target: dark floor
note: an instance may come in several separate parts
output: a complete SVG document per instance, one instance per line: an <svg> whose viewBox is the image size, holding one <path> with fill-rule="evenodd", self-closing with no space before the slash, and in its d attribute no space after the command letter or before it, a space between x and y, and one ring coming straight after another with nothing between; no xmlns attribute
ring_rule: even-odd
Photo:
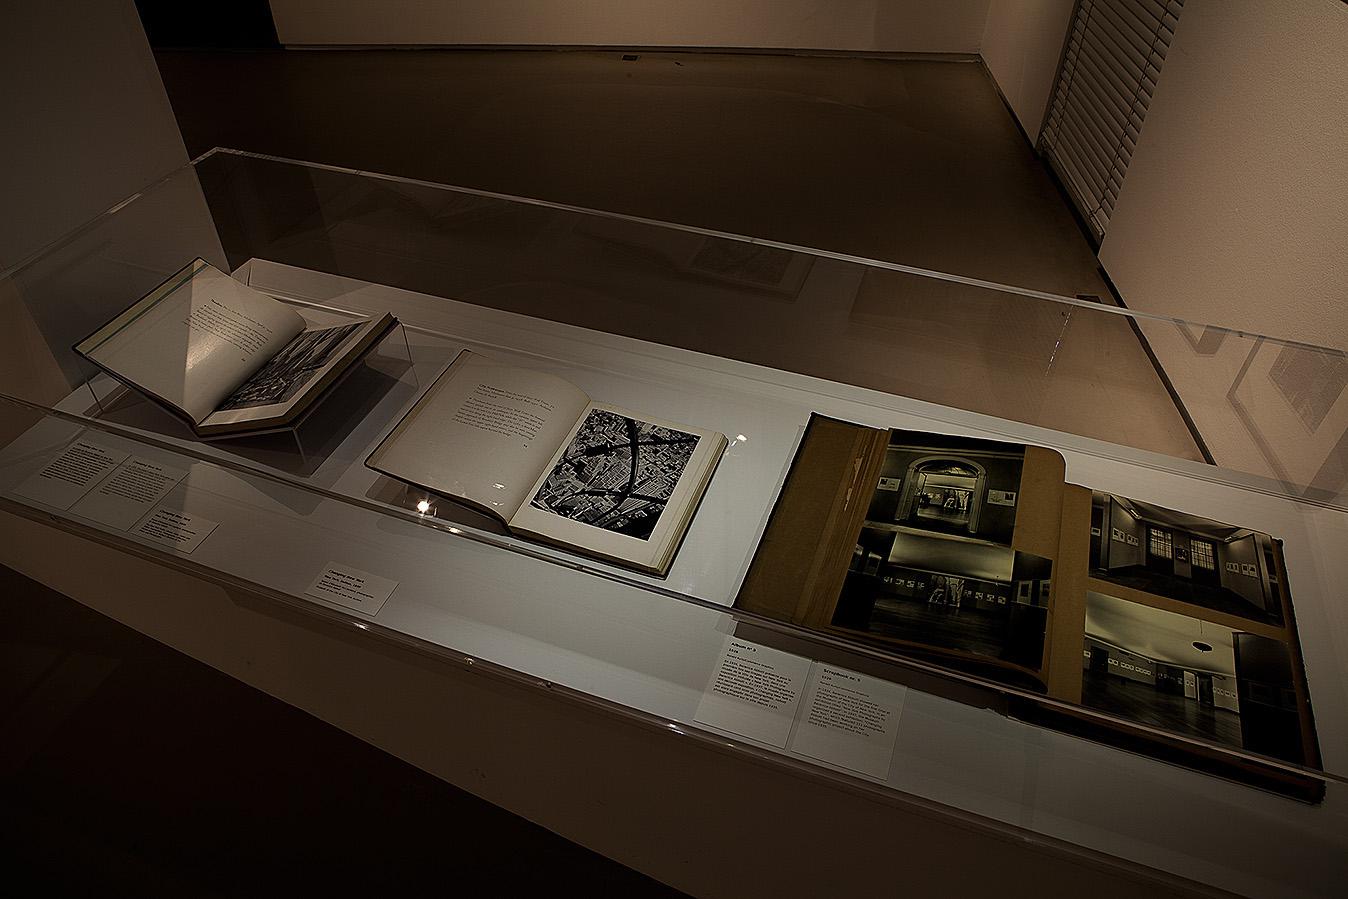
<svg viewBox="0 0 1348 899"><path fill-rule="evenodd" d="M681 894L457 789L275 699L242 684L0 567L0 842L7 883L38 885L40 895L82 894L202 896L416 894L677 896Z"/></svg>
<svg viewBox="0 0 1348 899"><path fill-rule="evenodd" d="M930 522L933 526L937 526L958 531L962 529L967 531L968 521L968 511L955 508L949 509L942 507L926 506L920 508L916 516L924 522Z"/></svg>
<svg viewBox="0 0 1348 899"><path fill-rule="evenodd" d="M1239 715L1228 710L1204 705L1180 695L1162 693L1152 686L1111 675L1095 673L1088 669L1083 672L1083 704L1089 707L1178 734L1184 734L1239 747L1243 746Z"/></svg>
<svg viewBox="0 0 1348 899"><path fill-rule="evenodd" d="M972 608L959 608L911 600L881 597L876 600L868 631L874 634L1000 658L1006 649L1006 614L985 612Z"/></svg>
<svg viewBox="0 0 1348 899"><path fill-rule="evenodd" d="M789 242L1073 295L1104 291L1092 250L981 66L971 62L648 52L631 61L609 51L298 51L242 52L160 51L155 55L190 155L223 146L547 200Z"/></svg>
<svg viewBox="0 0 1348 899"><path fill-rule="evenodd" d="M219 146L527 197L823 249L1063 295L1109 297L1094 252L1042 161L1017 127L986 71L977 62L644 51L634 61L606 51L161 51L155 55L190 154ZM762 328L762 304L741 299L703 309L696 296L649 297L640 278L596 298L594 284L547 269L523 278L519 264L491 291L443 293L460 299L1118 442L1189 459L1203 458L1163 384L1126 321L963 283L872 269L788 303L771 303L774 328ZM428 239L395 201L386 199L384 214L408 225L397 241ZM370 241L378 217L343 222ZM434 246L416 244L413 254L440 260ZM400 281L397 286L437 294L441 289ZM608 260L611 276L628 264Z"/></svg>

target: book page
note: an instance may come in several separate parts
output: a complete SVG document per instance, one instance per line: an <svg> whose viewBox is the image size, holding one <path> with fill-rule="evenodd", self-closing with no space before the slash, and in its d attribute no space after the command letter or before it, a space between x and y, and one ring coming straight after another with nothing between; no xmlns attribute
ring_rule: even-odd
<svg viewBox="0 0 1348 899"><path fill-rule="evenodd" d="M298 335L221 402L217 410L200 423L205 430L214 429L233 424L282 420L308 400L313 392L330 383L357 350L374 338L370 332L384 325L387 319L375 318L328 326L312 325Z"/></svg>
<svg viewBox="0 0 1348 899"><path fill-rule="evenodd" d="M588 397L577 387L551 374L500 363L464 350L366 461L368 466L393 477L451 497L464 499L508 520L525 501L533 484L588 404Z"/></svg>
<svg viewBox="0 0 1348 899"><path fill-rule="evenodd" d="M186 413L194 422L201 422L239 385L304 329L304 319L285 305L244 285L199 259L75 348L81 353L121 379Z"/></svg>
<svg viewBox="0 0 1348 899"><path fill-rule="evenodd" d="M681 536L724 445L724 436L654 419L614 407L591 404L530 491L528 501L508 523L513 529L641 567L655 568Z"/></svg>

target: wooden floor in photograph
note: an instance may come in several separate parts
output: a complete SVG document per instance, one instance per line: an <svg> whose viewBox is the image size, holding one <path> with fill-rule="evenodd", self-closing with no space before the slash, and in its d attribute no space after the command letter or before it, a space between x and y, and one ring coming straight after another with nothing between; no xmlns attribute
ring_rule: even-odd
<svg viewBox="0 0 1348 899"><path fill-rule="evenodd" d="M1163 693L1151 685L1138 683L1108 674L1100 674L1085 670L1083 678L1083 705L1170 732L1188 735L1237 747L1243 746L1239 714L1178 695Z"/></svg>

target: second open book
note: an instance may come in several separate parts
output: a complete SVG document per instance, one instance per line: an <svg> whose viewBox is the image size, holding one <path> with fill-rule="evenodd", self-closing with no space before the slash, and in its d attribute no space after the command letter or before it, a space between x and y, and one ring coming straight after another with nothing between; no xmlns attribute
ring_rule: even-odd
<svg viewBox="0 0 1348 899"><path fill-rule="evenodd" d="M1100 715L1072 714L1073 706L1107 714L1110 740L1191 763L1222 758L1220 753L1159 736L1162 732L1315 768L1319 757L1281 545L1269 534L1065 482L1065 459L1048 448L929 433L876 429L815 415L811 420L736 602L735 607L1038 693L1058 702L1019 712L1065 729L1100 736ZM1238 764L1221 772L1312 799L1317 784L1264 767Z"/></svg>
<svg viewBox="0 0 1348 899"><path fill-rule="evenodd" d="M510 531L654 574L665 575L727 443L723 435L597 403L574 384L545 372L506 364L464 350L366 460L373 469L486 512L507 525Z"/></svg>

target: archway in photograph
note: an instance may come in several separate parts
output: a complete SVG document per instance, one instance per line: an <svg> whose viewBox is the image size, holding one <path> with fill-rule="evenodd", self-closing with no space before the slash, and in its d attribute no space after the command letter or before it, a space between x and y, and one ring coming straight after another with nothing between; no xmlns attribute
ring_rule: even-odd
<svg viewBox="0 0 1348 899"><path fill-rule="evenodd" d="M904 481L905 491L896 521L931 530L976 534L983 500L986 471L980 464L961 457L933 456L916 459L909 467Z"/></svg>

